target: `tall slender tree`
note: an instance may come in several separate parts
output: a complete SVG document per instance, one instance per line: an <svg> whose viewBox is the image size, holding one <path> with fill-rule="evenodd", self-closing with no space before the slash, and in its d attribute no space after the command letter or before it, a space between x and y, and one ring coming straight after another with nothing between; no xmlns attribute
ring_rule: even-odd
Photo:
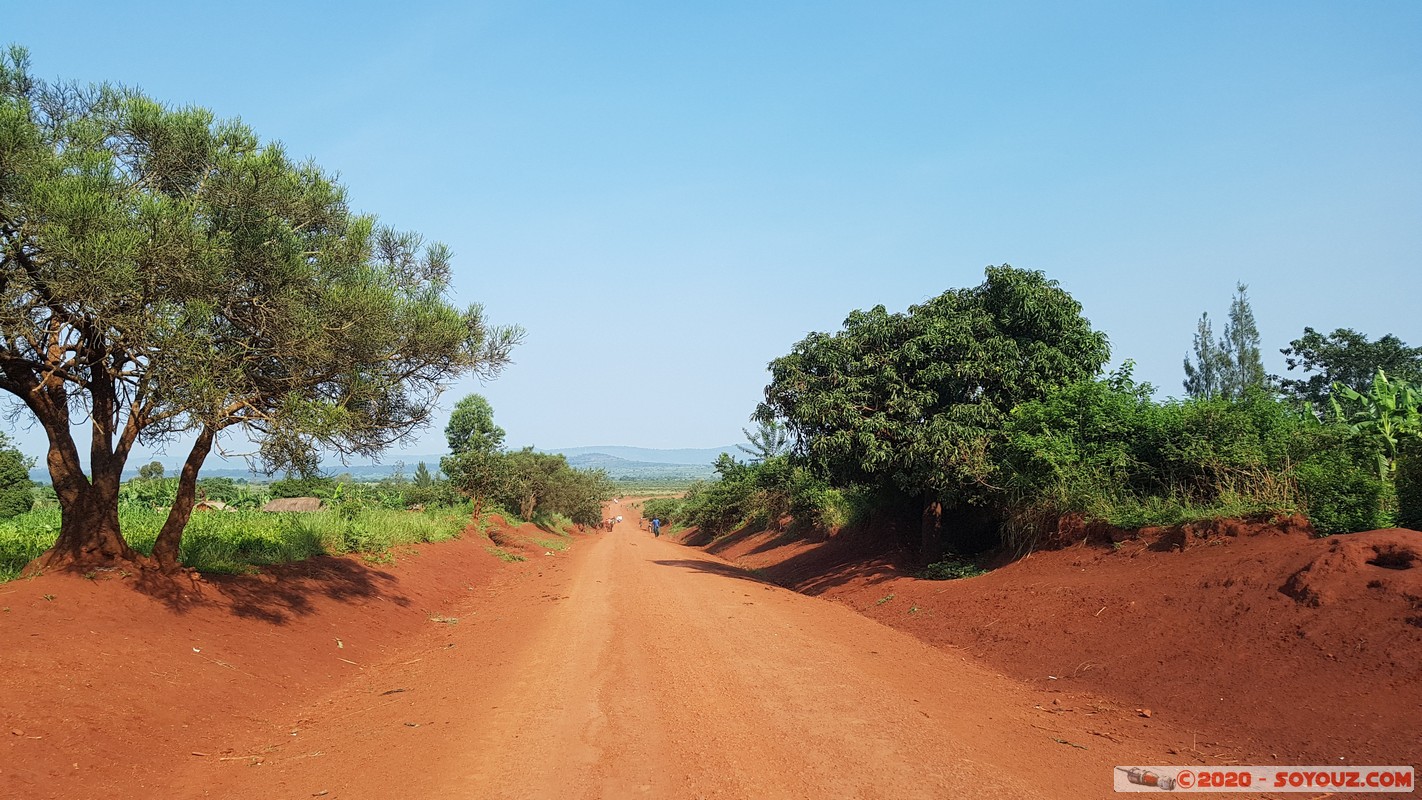
<svg viewBox="0 0 1422 800"><path fill-rule="evenodd" d="M1194 359L1193 363L1188 356L1184 361L1184 370L1186 375L1184 386L1187 395L1193 398L1212 398L1222 394L1223 374L1227 367L1227 361L1223 350L1215 341L1208 312L1201 315L1193 341Z"/></svg>
<svg viewBox="0 0 1422 800"><path fill-rule="evenodd" d="M1248 298L1246 285L1238 282L1222 338L1216 342L1207 311L1201 315L1193 341L1193 362L1189 356L1184 360L1184 388L1188 396L1201 399L1212 398L1239 399L1252 389L1268 387L1269 378L1262 364L1259 333Z"/></svg>
<svg viewBox="0 0 1422 800"><path fill-rule="evenodd" d="M1225 372L1223 391L1227 398L1242 398L1249 390L1266 388L1270 380L1262 364L1259 332L1248 298L1246 284L1237 283L1236 294L1232 301L1222 343L1227 368Z"/></svg>

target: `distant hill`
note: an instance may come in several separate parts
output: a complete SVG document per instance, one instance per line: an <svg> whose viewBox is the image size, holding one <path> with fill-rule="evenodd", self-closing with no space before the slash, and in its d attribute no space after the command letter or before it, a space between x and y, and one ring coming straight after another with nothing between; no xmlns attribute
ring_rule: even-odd
<svg viewBox="0 0 1422 800"><path fill-rule="evenodd" d="M634 461L600 452L590 452L568 457L568 464L579 469L602 469L615 481L661 481L707 479L714 475L714 469L709 465L664 463L641 461Z"/></svg>
<svg viewBox="0 0 1422 800"><path fill-rule="evenodd" d="M604 469L614 480L684 480L708 478L714 475L712 464L722 452L742 457L735 445L719 448L702 448L662 449L610 445L594 447L583 447L539 450L566 455L571 466L587 469ZM402 467L407 478L421 461L433 472L438 469L441 454L419 455L391 454L379 463L361 463L341 464L338 460L322 462L322 471L329 475L349 474L358 480L378 480L390 476ZM226 459L214 456L208 460L201 473L203 478L222 477L264 482L274 478L250 470L242 458ZM168 476L175 477L181 468L180 458L132 458L123 474L125 480L138 476L138 468L156 459L163 464ZM30 471L31 480L44 484L49 482L48 470L41 467Z"/></svg>
<svg viewBox="0 0 1422 800"><path fill-rule="evenodd" d="M632 462L642 462L656 464L670 464L711 466L722 452L738 456L742 455L735 445L715 448L704 448L660 449L610 445L602 446L549 449L545 452L561 453L571 459L578 456L597 454L614 457Z"/></svg>

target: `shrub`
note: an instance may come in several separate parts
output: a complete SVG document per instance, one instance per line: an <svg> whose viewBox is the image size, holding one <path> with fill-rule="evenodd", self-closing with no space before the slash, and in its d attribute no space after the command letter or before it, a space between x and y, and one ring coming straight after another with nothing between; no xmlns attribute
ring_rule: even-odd
<svg viewBox="0 0 1422 800"><path fill-rule="evenodd" d="M1361 459L1347 447L1348 442L1335 441L1334 446L1317 452L1307 461L1296 468L1295 476L1304 499L1307 515L1319 534L1340 534L1384 528L1392 524L1392 487L1378 476L1376 468L1360 463Z"/></svg>
<svg viewBox="0 0 1422 800"><path fill-rule="evenodd" d="M1397 506L1397 525L1415 530L1422 530L1422 438L1410 437L1402 443L1397 464L1395 481Z"/></svg>

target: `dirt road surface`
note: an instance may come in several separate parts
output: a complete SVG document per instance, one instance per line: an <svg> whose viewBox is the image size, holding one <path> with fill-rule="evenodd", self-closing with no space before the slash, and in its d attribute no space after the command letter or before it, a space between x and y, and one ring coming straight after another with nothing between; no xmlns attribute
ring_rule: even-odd
<svg viewBox="0 0 1422 800"><path fill-rule="evenodd" d="M535 554L501 585L474 588L462 609L380 663L364 664L353 681L222 750L232 755L184 761L167 796L243 798L291 797L362 798L1072 798L1109 796L1112 764L1161 762L1169 757L1139 738L1102 737L1092 716L1047 714L1055 696L998 675L952 652L935 649L843 607L766 584L746 571L639 529L631 517L612 531L581 538L565 553Z"/></svg>

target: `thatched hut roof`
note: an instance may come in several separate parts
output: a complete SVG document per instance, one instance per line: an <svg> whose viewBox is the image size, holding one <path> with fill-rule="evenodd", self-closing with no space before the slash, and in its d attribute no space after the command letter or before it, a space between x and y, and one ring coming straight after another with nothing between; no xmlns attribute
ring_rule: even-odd
<svg viewBox="0 0 1422 800"><path fill-rule="evenodd" d="M322 510L323 502L317 497L298 497L296 498L280 498L274 499L265 504L261 510L265 512L312 512Z"/></svg>
<svg viewBox="0 0 1422 800"><path fill-rule="evenodd" d="M193 508L194 511L205 511L210 510L228 512L235 512L236 510L224 502L215 500L205 499L196 502Z"/></svg>

